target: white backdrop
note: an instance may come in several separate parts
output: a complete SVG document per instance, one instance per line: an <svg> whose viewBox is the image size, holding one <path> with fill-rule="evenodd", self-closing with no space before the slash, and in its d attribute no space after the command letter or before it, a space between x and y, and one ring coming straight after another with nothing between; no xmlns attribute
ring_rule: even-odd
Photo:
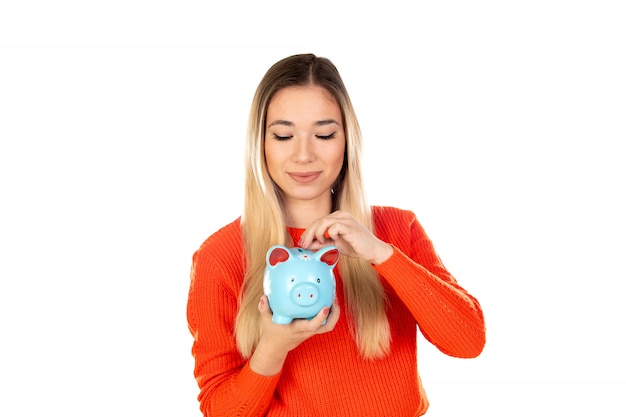
<svg viewBox="0 0 626 417"><path fill-rule="evenodd" d="M420 338L419 367L431 401L429 416L619 416L625 408L624 311L621 285L624 279L626 92L626 8L622 0L416 1L391 0L372 6L327 0L304 3L281 1L215 3L189 0L4 1L0 5L0 402L1 416L199 416L185 312L191 254L207 236L241 214L243 137L253 90L270 64L292 53L312 52L335 61L351 93L365 135L366 176L370 203L411 209L417 214L449 269L482 304L488 327L488 343L481 357L471 360L448 358Z"/></svg>

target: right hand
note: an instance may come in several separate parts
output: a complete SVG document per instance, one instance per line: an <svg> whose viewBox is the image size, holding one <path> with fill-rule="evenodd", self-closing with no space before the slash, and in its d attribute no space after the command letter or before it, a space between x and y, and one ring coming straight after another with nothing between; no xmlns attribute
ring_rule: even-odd
<svg viewBox="0 0 626 417"><path fill-rule="evenodd" d="M329 332L333 330L339 319L340 309L336 299L333 303L332 308L323 308L313 319L296 319L288 324L277 324L272 321L272 315L267 297L263 294L259 303L259 311L262 317L262 336L250 360L250 366L252 370L259 374L267 376L275 375L280 372L288 353L306 340L315 335Z"/></svg>

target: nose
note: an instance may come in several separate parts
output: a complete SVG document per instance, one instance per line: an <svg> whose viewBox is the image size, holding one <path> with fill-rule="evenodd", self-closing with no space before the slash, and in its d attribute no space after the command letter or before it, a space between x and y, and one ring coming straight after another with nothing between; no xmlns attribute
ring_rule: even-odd
<svg viewBox="0 0 626 417"><path fill-rule="evenodd" d="M291 296L292 300L295 304L303 306L307 306L312 305L318 301L319 297L319 292L317 287L311 284L305 283L296 286L292 289Z"/></svg>
<svg viewBox="0 0 626 417"><path fill-rule="evenodd" d="M294 143L295 147L294 152L294 160L301 163L304 162L311 162L314 158L314 153L312 141L305 137L299 137Z"/></svg>

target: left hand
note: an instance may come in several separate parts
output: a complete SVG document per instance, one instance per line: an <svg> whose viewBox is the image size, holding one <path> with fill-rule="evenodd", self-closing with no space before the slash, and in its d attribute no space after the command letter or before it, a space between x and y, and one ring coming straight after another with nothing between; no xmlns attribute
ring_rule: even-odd
<svg viewBox="0 0 626 417"><path fill-rule="evenodd" d="M313 222L302 235L299 244L302 248L316 250L329 245L335 245L342 254L363 259L375 265L382 263L393 254L393 248L388 244L377 238L372 232L356 221L351 214L341 211L337 211Z"/></svg>

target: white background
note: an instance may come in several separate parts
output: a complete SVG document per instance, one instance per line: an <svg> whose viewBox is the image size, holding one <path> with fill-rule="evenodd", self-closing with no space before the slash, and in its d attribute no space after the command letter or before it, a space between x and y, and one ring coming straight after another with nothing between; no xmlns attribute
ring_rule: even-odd
<svg viewBox="0 0 626 417"><path fill-rule="evenodd" d="M341 1L283 2L160 0L45 1L9 0L0 5L0 416L199 416L185 313L191 255L204 238L241 214L243 137L253 91L268 66L292 53L312 52L335 61L350 91L365 137L365 169L370 203L411 209L417 214L444 261L462 285L482 302L488 327L488 344L479 359L465 360L446 357L420 338L419 357L422 377L432 403L428 416L620 416L624 414L625 364L623 281L626 276L625 259L626 11L623 0L407 1L390 0L374 5Z"/></svg>

